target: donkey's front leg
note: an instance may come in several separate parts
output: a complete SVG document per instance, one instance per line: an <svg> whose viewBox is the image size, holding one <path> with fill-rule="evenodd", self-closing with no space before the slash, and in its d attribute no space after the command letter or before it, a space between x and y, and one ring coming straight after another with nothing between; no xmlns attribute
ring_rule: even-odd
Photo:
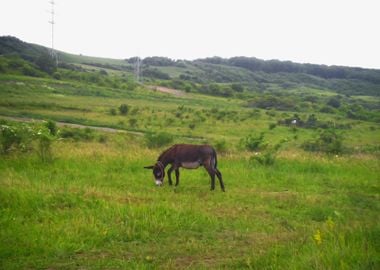
<svg viewBox="0 0 380 270"><path fill-rule="evenodd" d="M167 174L168 172L168 179L169 185L173 185L172 184L171 174L173 170L173 166L171 166L168 171Z"/></svg>
<svg viewBox="0 0 380 270"><path fill-rule="evenodd" d="M177 167L175 170L176 179L176 183L175 186L178 186L179 182L179 170Z"/></svg>

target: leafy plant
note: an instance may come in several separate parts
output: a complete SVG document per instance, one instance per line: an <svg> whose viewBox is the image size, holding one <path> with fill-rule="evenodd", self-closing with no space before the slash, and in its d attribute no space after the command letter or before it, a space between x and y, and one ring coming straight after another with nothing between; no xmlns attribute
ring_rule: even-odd
<svg viewBox="0 0 380 270"><path fill-rule="evenodd" d="M251 157L251 159L250 160L258 163L261 165L266 166L270 166L274 164L277 158L277 155L279 150L282 145L282 143L279 143L272 147L268 147L265 152L261 153L255 153L255 155Z"/></svg>
<svg viewBox="0 0 380 270"><path fill-rule="evenodd" d="M343 140L341 135L337 133L334 129L328 129L320 132L319 136L317 139L304 142L302 146L304 150L309 151L316 151L323 152L331 154L335 154L342 153L343 151Z"/></svg>
<svg viewBox="0 0 380 270"><path fill-rule="evenodd" d="M126 104L121 104L119 107L119 111L121 115L125 115L127 114L129 110L129 106Z"/></svg>
<svg viewBox="0 0 380 270"><path fill-rule="evenodd" d="M151 133L150 135L148 132L145 136L146 143L149 148L152 148L164 146L172 142L173 140L173 136L170 134L163 132L159 132L161 133Z"/></svg>
<svg viewBox="0 0 380 270"><path fill-rule="evenodd" d="M214 144L215 149L219 152L226 152L227 150L227 143L225 139L220 139L222 140L217 140Z"/></svg>
<svg viewBox="0 0 380 270"><path fill-rule="evenodd" d="M265 147L264 138L264 133L260 133L260 135L249 135L241 140L241 144L242 144L244 148L250 151L256 151L260 149Z"/></svg>

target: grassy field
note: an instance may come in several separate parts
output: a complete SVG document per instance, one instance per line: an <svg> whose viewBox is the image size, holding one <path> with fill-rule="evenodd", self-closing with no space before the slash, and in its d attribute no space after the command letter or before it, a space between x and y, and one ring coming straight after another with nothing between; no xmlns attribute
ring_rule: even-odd
<svg viewBox="0 0 380 270"><path fill-rule="evenodd" d="M336 131L343 136L344 152L338 154L312 153L303 151L301 146L306 141L317 137L320 131L315 129L295 128L277 124L278 120L293 116L293 112L270 111L247 108L241 99L213 97L190 93L177 97L145 89L141 86L131 91L75 82L10 75L0 75L0 115L45 119L96 126L105 126L149 134L165 131L174 137L173 143L183 142L221 144L217 163L226 184L226 193L221 192L219 186L211 193L208 176L205 170L181 170L181 178L179 187L164 186L159 188L154 186L151 172L142 167L153 164L164 147L147 148L146 137L124 133L117 134L85 131L92 135L85 139L61 138L53 141L51 159L44 162L35 151L16 151L0 155L0 269L272 269L380 269L380 229L378 216L380 209L380 163L379 159L380 127L378 123L346 119L338 115L317 113L318 120L349 124L350 128ZM266 166L255 161L253 157L262 155L266 149L249 152L242 146L242 138L262 132L268 147L283 142L273 164ZM129 106L128 115L119 115L118 108L122 103ZM300 113L301 118L307 118L308 113ZM114 116L111 109L117 110Z"/></svg>

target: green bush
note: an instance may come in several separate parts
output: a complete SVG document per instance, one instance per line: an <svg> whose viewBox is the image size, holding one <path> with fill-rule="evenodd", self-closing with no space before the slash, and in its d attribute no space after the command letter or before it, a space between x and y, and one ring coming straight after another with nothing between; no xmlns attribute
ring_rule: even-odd
<svg viewBox="0 0 380 270"><path fill-rule="evenodd" d="M266 151L262 153L257 153L249 159L252 161L256 162L261 165L265 166L269 166L274 165L275 162L277 158L278 151L280 148L282 144L283 143L280 143L272 147L268 147Z"/></svg>
<svg viewBox="0 0 380 270"><path fill-rule="evenodd" d="M241 140L241 143L244 148L250 151L257 151L257 150L265 148L266 144L264 142L264 133L260 133L260 135L249 135Z"/></svg>
<svg viewBox="0 0 380 270"><path fill-rule="evenodd" d="M0 140L2 153L8 153L14 145L18 145L19 144L21 140L18 134L18 130L14 127L6 125L1 125L0 128Z"/></svg>
<svg viewBox="0 0 380 270"><path fill-rule="evenodd" d="M71 129L65 128L67 129L63 129L60 134L61 137L67 139L72 139L75 141L90 141L94 140L95 136L95 135L92 129L88 128L82 129Z"/></svg>
<svg viewBox="0 0 380 270"><path fill-rule="evenodd" d="M302 148L307 151L309 151L316 152L314 151L322 152L330 154L335 154L342 153L343 151L343 145L342 136L332 129L328 129L320 132L319 137L316 139L307 141L303 143Z"/></svg>
<svg viewBox="0 0 380 270"><path fill-rule="evenodd" d="M56 122L55 122L51 120L47 120L49 121L45 122L45 126L49 131L50 134L54 136L58 135L58 128Z"/></svg>
<svg viewBox="0 0 380 270"><path fill-rule="evenodd" d="M164 146L172 142L173 142L173 136L170 134L163 132L159 132L161 133L155 133L149 134L148 132L145 136L146 143L149 148L154 148Z"/></svg>
<svg viewBox="0 0 380 270"><path fill-rule="evenodd" d="M43 162L47 162L52 160L52 155L51 146L54 140L55 140L55 136L51 133L50 129L45 126L43 126L37 130L36 136L38 143L38 154L40 158Z"/></svg>
<svg viewBox="0 0 380 270"><path fill-rule="evenodd" d="M226 152L227 150L227 144L225 139L221 139L221 140L216 141L214 144L215 149L219 152Z"/></svg>
<svg viewBox="0 0 380 270"><path fill-rule="evenodd" d="M37 152L42 161L48 161L52 160L51 146L59 132L54 122L50 121L42 124L23 124L1 125L0 128L0 140L2 153L4 154L8 153L12 151L26 151L33 150L33 146L37 144Z"/></svg>
<svg viewBox="0 0 380 270"><path fill-rule="evenodd" d="M119 111L121 115L127 115L127 114L129 110L129 106L126 104L121 104L119 107Z"/></svg>

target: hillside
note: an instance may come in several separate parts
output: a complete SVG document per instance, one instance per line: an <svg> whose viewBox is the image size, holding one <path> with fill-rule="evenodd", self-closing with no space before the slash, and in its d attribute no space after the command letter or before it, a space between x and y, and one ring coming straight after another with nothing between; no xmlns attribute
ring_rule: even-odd
<svg viewBox="0 0 380 270"><path fill-rule="evenodd" d="M164 57L148 57L142 60L142 74L147 84L152 83L188 91L195 91L207 94L225 96L230 96L237 92L267 92L292 90L306 87L314 89L325 90L345 95L380 96L380 70L335 66L331 66L308 64L300 64L287 61L270 60L266 61L251 57L235 57L228 59L217 57L198 59L193 61L181 60L174 60ZM99 68L111 71L123 72L128 75L132 75L136 58L124 59L111 59L78 55L57 51L59 61L62 68L67 68L67 64L73 64L85 68ZM14 37L0 37L0 55L16 54L28 61L35 63L40 55L49 52L47 48L37 45L24 42Z"/></svg>

